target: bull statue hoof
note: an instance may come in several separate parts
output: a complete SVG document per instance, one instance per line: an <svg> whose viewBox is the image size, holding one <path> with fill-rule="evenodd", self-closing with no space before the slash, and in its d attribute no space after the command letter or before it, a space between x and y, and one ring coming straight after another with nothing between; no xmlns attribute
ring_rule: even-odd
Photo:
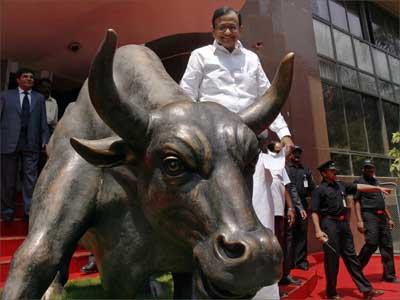
<svg viewBox="0 0 400 300"><path fill-rule="evenodd" d="M67 108L52 137L48 150L49 159L37 182L32 201L30 232L27 238L14 256L2 298L7 300L41 298L52 281L62 262L69 261L80 238L88 250L94 253L104 289L113 298L134 298L150 276L166 272L193 273L193 293L196 298L250 298L263 287L277 282L281 274L282 251L273 233L262 225L256 216L252 206L252 177L259 152L257 135L273 121L285 102L291 86L294 54L288 54L282 62L271 86L264 96L238 115L213 102L193 102L166 72L159 58L147 47L135 45L127 45L117 49L117 34L109 29L92 63L88 79L83 86L76 102ZM52 288L45 297L50 297L60 290Z"/></svg>

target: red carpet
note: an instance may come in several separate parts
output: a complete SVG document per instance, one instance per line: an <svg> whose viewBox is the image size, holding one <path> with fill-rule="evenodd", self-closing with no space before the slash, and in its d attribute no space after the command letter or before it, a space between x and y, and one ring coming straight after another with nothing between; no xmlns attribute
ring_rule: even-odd
<svg viewBox="0 0 400 300"><path fill-rule="evenodd" d="M325 286L326 284L323 263L323 253L317 253L309 256L310 268L307 272L297 269L292 271L292 276L304 280L302 287L289 289L289 297L286 299L322 299L326 298L325 293ZM374 299L381 300L396 300L400 299L400 284L389 283L381 281L382 271L381 256L373 256L363 272L370 281L375 289L383 290L386 293ZM345 267L344 263L340 259L340 268L338 277L337 290L338 294L344 299L362 299L362 295L357 289ZM309 274L314 274L316 271L317 282L311 293L309 287L315 279ZM400 272L400 256L396 256L395 259L396 270Z"/></svg>

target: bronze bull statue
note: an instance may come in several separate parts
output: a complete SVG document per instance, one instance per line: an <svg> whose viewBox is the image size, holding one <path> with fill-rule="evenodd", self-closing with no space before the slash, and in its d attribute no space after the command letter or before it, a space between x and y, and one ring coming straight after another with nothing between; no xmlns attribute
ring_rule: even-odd
<svg viewBox="0 0 400 300"><path fill-rule="evenodd" d="M282 62L272 85L262 98L240 114L233 113L218 104L210 102L193 102L166 72L159 58L148 47L129 45L117 49L117 34L109 30L92 64L89 76L81 91L77 102L68 108L48 146L49 159L38 181L34 194L29 235L14 256L3 294L3 300L40 298L49 286L61 264L70 261L79 240L95 254L104 289L114 298L132 298L153 272L194 272L194 296L198 298L249 298L262 287L277 282L281 272L281 249L272 232L261 225L252 207L252 177L259 152L256 135L274 120L287 98L291 86L294 54L288 54Z"/></svg>

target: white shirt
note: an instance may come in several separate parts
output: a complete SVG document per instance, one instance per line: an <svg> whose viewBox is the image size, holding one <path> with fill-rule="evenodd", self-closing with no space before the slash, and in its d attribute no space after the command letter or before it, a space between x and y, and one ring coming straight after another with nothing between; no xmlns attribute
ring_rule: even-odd
<svg viewBox="0 0 400 300"><path fill-rule="evenodd" d="M264 94L269 87L270 83L262 68L259 58L255 53L244 48L239 41L232 53L214 41L213 45L208 45L194 50L190 56L186 70L181 80L180 85L194 101L212 101L220 104L232 111L237 113L248 107ZM290 132L284 119L280 113L269 128L277 134L280 139L286 136L290 136Z"/></svg>
<svg viewBox="0 0 400 300"><path fill-rule="evenodd" d="M54 129L58 121L58 107L57 102L54 98L50 97L45 101L46 108L47 122L47 124L50 126Z"/></svg>
<svg viewBox="0 0 400 300"><path fill-rule="evenodd" d="M25 96L25 91L19 87L18 88L19 96L21 108L22 108L24 96ZM31 106L31 94L32 90L27 90L28 94L29 103Z"/></svg>

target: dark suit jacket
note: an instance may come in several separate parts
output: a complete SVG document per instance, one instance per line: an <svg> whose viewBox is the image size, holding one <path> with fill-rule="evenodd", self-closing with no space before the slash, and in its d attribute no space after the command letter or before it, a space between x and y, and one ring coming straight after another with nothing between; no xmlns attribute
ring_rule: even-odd
<svg viewBox="0 0 400 300"><path fill-rule="evenodd" d="M15 151L17 146L21 129L21 106L18 89L5 91L0 94L0 105L1 145L1 154L11 153ZM32 151L39 152L42 144L47 144L49 138L49 134L46 115L45 100L43 96L39 93L32 91L31 95L30 116L27 135L27 144L24 149Z"/></svg>

